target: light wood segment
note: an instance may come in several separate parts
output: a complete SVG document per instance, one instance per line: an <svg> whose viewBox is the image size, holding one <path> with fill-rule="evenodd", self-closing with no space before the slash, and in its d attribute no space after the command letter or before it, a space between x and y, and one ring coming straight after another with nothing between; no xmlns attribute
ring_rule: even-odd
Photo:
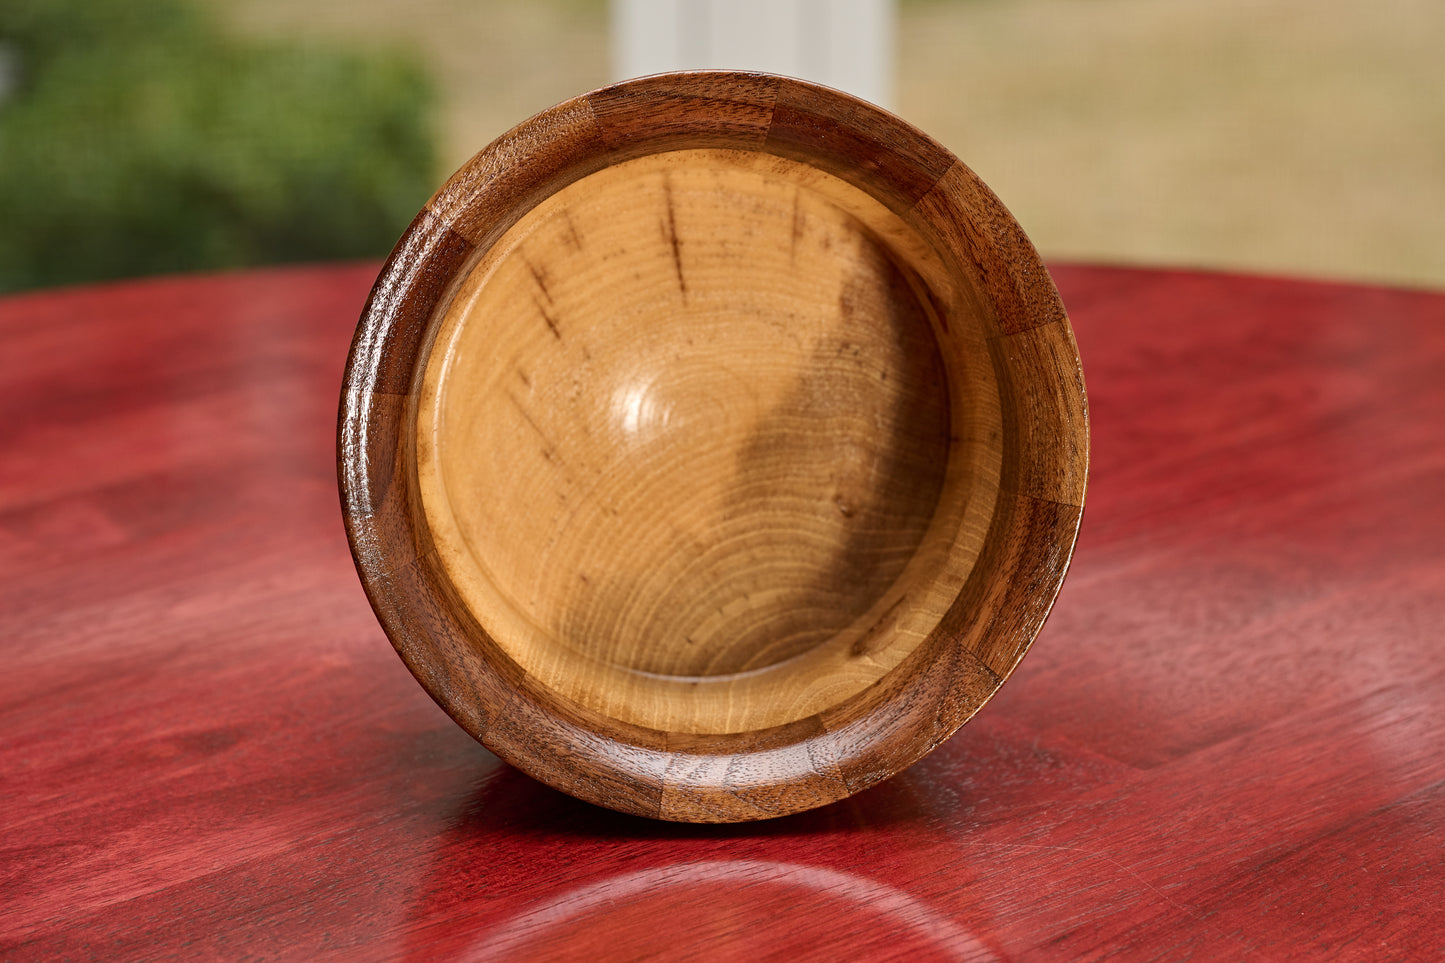
<svg viewBox="0 0 1445 963"><path fill-rule="evenodd" d="M998 406L983 344L946 334L941 348L917 272L902 258L926 259L920 239L894 249L882 239L909 236L896 217L856 188L794 161L743 151L680 151L614 165L566 188L525 216L474 269L446 315L423 382L417 417L422 496L443 564L482 626L523 668L570 698L613 717L669 732L734 732L779 725L816 713L871 685L930 633L963 584L982 543L1000 462Z"/></svg>

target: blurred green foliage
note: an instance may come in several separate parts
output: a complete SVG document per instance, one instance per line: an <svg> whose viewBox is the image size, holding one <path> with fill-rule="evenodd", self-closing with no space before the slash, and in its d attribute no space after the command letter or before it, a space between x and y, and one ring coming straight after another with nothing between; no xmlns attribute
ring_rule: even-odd
<svg viewBox="0 0 1445 963"><path fill-rule="evenodd" d="M0 12L0 291L150 273L295 261L384 255L434 188L433 88L416 60L400 55L241 41L223 34L202 12L180 0L2 0Z"/></svg>

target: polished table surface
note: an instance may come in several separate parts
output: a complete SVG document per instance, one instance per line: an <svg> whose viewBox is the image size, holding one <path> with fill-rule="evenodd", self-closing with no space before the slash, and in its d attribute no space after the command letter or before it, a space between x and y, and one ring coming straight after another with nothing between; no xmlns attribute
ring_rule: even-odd
<svg viewBox="0 0 1445 963"><path fill-rule="evenodd" d="M452 723L409 676L376 623L354 572L340 522L333 458L337 392L350 336L376 264L143 281L0 298L0 959L268 958L409 959L865 958L946 959L1436 959L1445 945L1445 295L1262 278L1060 265L1054 273L1075 325L1090 393L1095 446L1087 509L1072 570L1044 633L1000 695L950 741L905 774L835 806L770 822L703 828L639 820L573 801L506 767Z"/></svg>

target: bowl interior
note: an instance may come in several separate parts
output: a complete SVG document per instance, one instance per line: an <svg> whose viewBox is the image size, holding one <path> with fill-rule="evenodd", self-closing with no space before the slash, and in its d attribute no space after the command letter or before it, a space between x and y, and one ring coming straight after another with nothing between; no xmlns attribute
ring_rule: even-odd
<svg viewBox="0 0 1445 963"><path fill-rule="evenodd" d="M1002 406L975 297L925 240L871 195L806 163L748 150L692 149L651 154L604 168L570 184L524 214L466 273L441 319L414 393L417 486L440 564L478 625L528 674L567 700L629 724L678 733L736 733L778 726L825 711L877 682L935 630L977 561L999 491Z"/></svg>

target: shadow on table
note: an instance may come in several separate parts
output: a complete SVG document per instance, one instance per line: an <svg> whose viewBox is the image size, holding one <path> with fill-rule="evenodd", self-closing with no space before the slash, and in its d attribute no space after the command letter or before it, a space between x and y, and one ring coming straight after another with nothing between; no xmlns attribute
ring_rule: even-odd
<svg viewBox="0 0 1445 963"><path fill-rule="evenodd" d="M408 922L409 956L415 959L509 959L687 957L695 950L713 958L789 958L822 953L845 958L872 950L914 959L996 959L1000 956L955 919L879 877L879 866L870 865L886 847L889 878L917 878L934 870L948 857L926 841L927 796L906 773L869 791L822 809L764 822L722 825L669 824L613 812L567 797L505 766L478 786L438 845Z"/></svg>
<svg viewBox="0 0 1445 963"><path fill-rule="evenodd" d="M909 778L900 777L832 805L789 816L753 822L708 824L661 821L617 812L587 803L555 790L504 764L476 790L457 816L451 835L458 840L500 831L529 836L577 837L588 840L685 840L762 838L780 836L808 836L869 826L895 825L924 817L927 801Z"/></svg>

